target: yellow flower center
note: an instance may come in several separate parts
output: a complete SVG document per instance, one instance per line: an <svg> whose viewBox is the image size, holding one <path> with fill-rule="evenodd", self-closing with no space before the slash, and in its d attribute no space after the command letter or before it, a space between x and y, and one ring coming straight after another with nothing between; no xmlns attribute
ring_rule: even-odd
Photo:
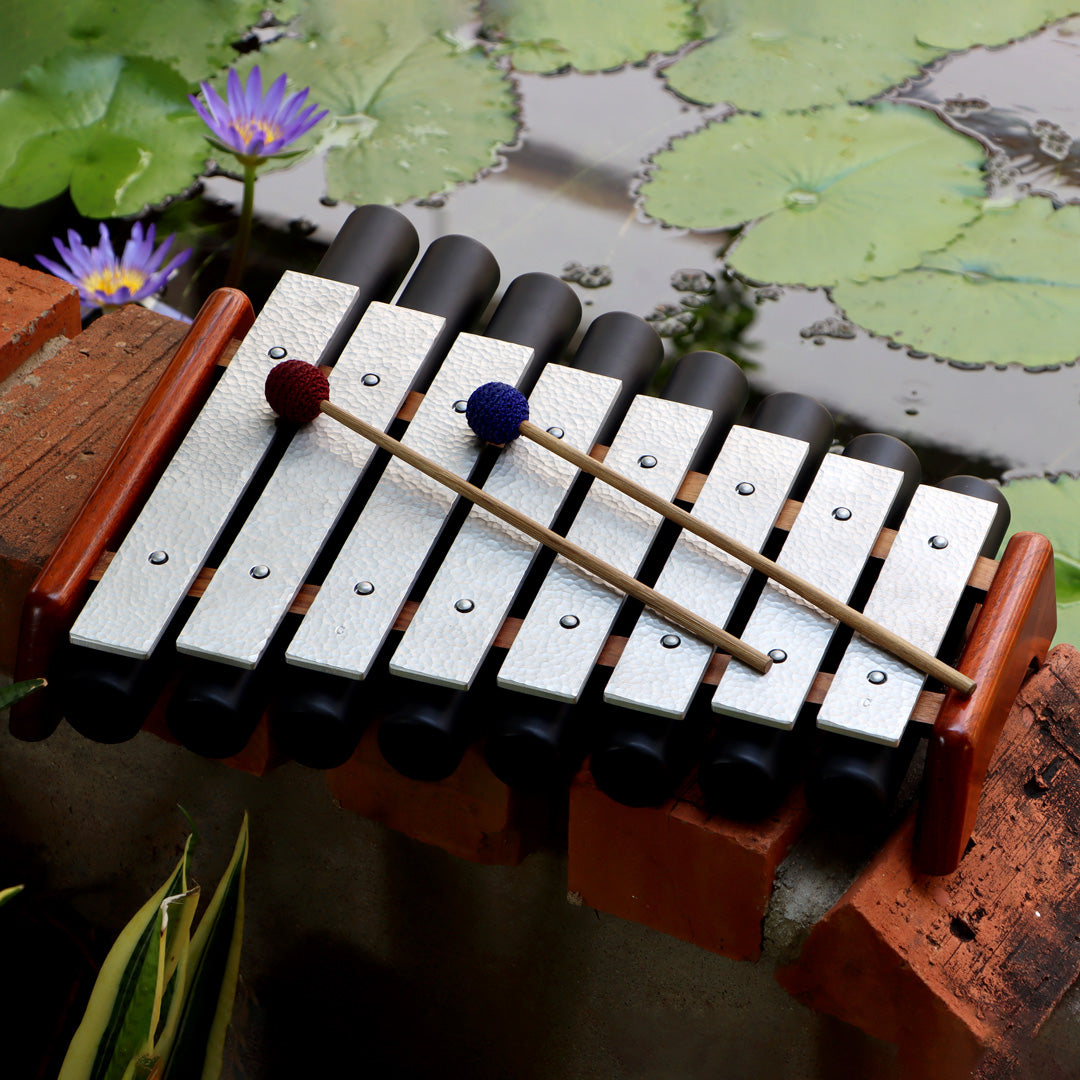
<svg viewBox="0 0 1080 1080"><path fill-rule="evenodd" d="M83 285L87 292L103 296L115 296L124 288L128 289L132 295L140 289L147 279L147 275L140 270L120 265L113 265L104 269L87 275L83 280Z"/></svg>
<svg viewBox="0 0 1080 1080"><path fill-rule="evenodd" d="M243 143L245 150L250 149L256 138L261 136L263 147L282 136L281 126L260 118L254 118L244 121L234 121L231 126Z"/></svg>

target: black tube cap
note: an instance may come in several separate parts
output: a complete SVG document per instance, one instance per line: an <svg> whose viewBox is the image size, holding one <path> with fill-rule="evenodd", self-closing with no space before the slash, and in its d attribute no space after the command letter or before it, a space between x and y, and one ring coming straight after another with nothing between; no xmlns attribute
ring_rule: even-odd
<svg viewBox="0 0 1080 1080"><path fill-rule="evenodd" d="M491 318L485 331L485 336L533 348L529 382L534 381L542 366L558 358L569 343L581 319L581 304L573 290L565 282L548 274L536 272L521 275L511 282Z"/></svg>
<svg viewBox="0 0 1080 1080"><path fill-rule="evenodd" d="M805 395L789 392L782 392L765 397L756 410L750 425L754 428L783 435L809 443L807 456L791 491L791 498L799 499L803 497L832 442L834 434L834 421L828 410L816 400Z"/></svg>
<svg viewBox="0 0 1080 1080"><path fill-rule="evenodd" d="M713 418L689 467L695 470L704 470L712 463L730 429L741 413L748 395L748 384L744 373L734 361L719 353L703 350L686 354L676 363L661 392L662 398L695 406L712 411Z"/></svg>
<svg viewBox="0 0 1080 1080"><path fill-rule="evenodd" d="M390 207L381 205L366 205L353 211L344 223L316 269L316 276L355 285L367 299L389 300L415 259L419 250L419 240L415 229L404 215Z"/></svg>
<svg viewBox="0 0 1080 1080"><path fill-rule="evenodd" d="M983 556L991 558L995 556L1008 529L1011 519L1011 510L1007 500L1000 488L981 478L965 475L959 475L942 480L937 486L943 489L994 503L997 507L996 514L980 552Z"/></svg>

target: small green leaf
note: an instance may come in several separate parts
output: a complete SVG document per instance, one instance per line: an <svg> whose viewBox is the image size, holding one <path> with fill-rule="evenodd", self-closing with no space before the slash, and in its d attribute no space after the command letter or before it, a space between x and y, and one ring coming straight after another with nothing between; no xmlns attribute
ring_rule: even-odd
<svg viewBox="0 0 1080 1080"><path fill-rule="evenodd" d="M991 207L945 250L924 256L919 266L890 279L859 284L843 283L833 290L833 298L850 319L875 332L928 352L966 363L1013 363L1034 367L1070 362L1080 354L1080 207L1069 205L1056 211L1049 199L1031 197L1005 207Z"/></svg>
<svg viewBox="0 0 1080 1080"><path fill-rule="evenodd" d="M231 47L257 20L266 7L283 17L289 17L284 5L260 0L119 0L6 0L4 7L4 33L0 37L0 86L14 87L25 72L69 47L150 57L173 66L189 84L207 76L214 69L227 64L235 54Z"/></svg>
<svg viewBox="0 0 1080 1080"><path fill-rule="evenodd" d="M356 203L396 203L449 190L497 163L500 149L514 141L517 131L517 105L513 86L496 63L480 49L463 47L432 28L449 15L436 4L383 6L320 0L295 25L303 40L286 40L238 65L243 71L258 61L266 81L286 72L293 87L310 87L310 100L331 111L311 136L326 153L327 195Z"/></svg>
<svg viewBox="0 0 1080 1080"><path fill-rule="evenodd" d="M0 710L6 709L36 690L46 685L46 679L36 678L18 682L4 687L0 687Z"/></svg>
<svg viewBox="0 0 1080 1080"><path fill-rule="evenodd" d="M644 60L652 54L673 52L698 35L693 5L685 0L629 0L615 5L606 0L489 0L484 6L485 31L503 39L500 51L508 53L517 71L550 73L569 67L584 72L609 70Z"/></svg>
<svg viewBox="0 0 1080 1080"><path fill-rule="evenodd" d="M996 46L1031 33L1045 24L1075 12L1077 5L1069 0L954 0L944 3L921 0L911 21L918 39L927 45L949 49L965 49L975 45Z"/></svg>
<svg viewBox="0 0 1080 1080"><path fill-rule="evenodd" d="M102 965L83 1019L71 1042L58 1080L121 1080L135 1059L150 1049L157 1010L160 950L161 908L166 899L186 892L189 852L187 845L171 876L121 932Z"/></svg>
<svg viewBox="0 0 1080 1080"><path fill-rule="evenodd" d="M220 1072L224 1042L235 994L243 932L245 872L248 850L248 819L245 815L231 861L192 940L188 958L188 973L184 1001L164 1073L164 1080L216 1080Z"/></svg>
<svg viewBox="0 0 1080 1080"><path fill-rule="evenodd" d="M728 256L728 264L753 281L827 286L841 280L885 276L917 264L922 252L945 245L978 213L984 155L978 143L945 127L931 114L918 108L884 104L823 109L809 114L735 115L680 139L653 157L653 173L641 190L646 212L663 223L698 229L727 229L755 220Z"/></svg>
<svg viewBox="0 0 1080 1080"><path fill-rule="evenodd" d="M69 187L78 210L88 217L103 218L133 214L186 188L202 172L206 161L205 128L187 100L187 84L176 72L155 60L69 51L30 71L18 88L0 91L0 128L6 135L0 146L0 205L26 207L58 195Z"/></svg>
<svg viewBox="0 0 1080 1080"><path fill-rule="evenodd" d="M945 52L919 44L912 32L911 3L898 0L871 5L855 0L706 0L701 11L712 37L665 70L669 87L684 97L701 103L730 102L740 109L763 112L800 109L865 100L914 75Z"/></svg>
<svg viewBox="0 0 1080 1080"><path fill-rule="evenodd" d="M16 885L0 890L0 906L2 906L10 901L17 895L23 891L24 885Z"/></svg>
<svg viewBox="0 0 1080 1080"><path fill-rule="evenodd" d="M1054 643L1080 644L1080 479L1066 475L1053 478L1035 478L1010 481L1001 488L1009 503L1012 514L1011 528L1013 532L1028 531L1042 532L1054 546L1054 564L1058 606L1058 625Z"/></svg>

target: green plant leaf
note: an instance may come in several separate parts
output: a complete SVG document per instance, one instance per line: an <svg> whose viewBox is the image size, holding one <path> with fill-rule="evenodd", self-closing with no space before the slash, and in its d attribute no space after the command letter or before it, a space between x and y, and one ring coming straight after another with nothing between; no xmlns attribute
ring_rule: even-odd
<svg viewBox="0 0 1080 1080"><path fill-rule="evenodd" d="M682 96L701 103L729 102L746 111L804 110L813 106L866 100L913 75L945 52L919 43L912 32L911 0L868 5L856 0L706 0L701 9L709 34L715 35L666 69L667 85Z"/></svg>
<svg viewBox="0 0 1080 1080"><path fill-rule="evenodd" d="M17 885L0 889L0 906L2 906L10 901L16 896L23 891L24 885Z"/></svg>
<svg viewBox="0 0 1080 1080"><path fill-rule="evenodd" d="M216 1080L220 1072L223 1047L235 993L243 931L245 873L248 850L248 819L246 813L230 863L192 940L188 958L188 974L184 1000L163 1075L165 1080Z"/></svg>
<svg viewBox="0 0 1080 1080"><path fill-rule="evenodd" d="M327 195L359 204L367 202L396 203L449 190L497 163L499 150L514 141L517 131L517 105L513 87L503 71L481 49L464 47L432 29L459 12L457 4L384 5L340 0L318 0L295 25L302 39L281 41L257 56L265 81L287 72L293 86L311 88L310 100L331 111L312 134L326 154ZM238 67L250 69L256 58L246 58Z"/></svg>
<svg viewBox="0 0 1080 1080"><path fill-rule="evenodd" d="M919 40L927 45L949 49L965 49L974 45L995 46L1029 34L1050 22L1070 14L1076 10L1075 4L1066 0L951 0L947 3L920 0L911 23Z"/></svg>
<svg viewBox="0 0 1080 1080"><path fill-rule="evenodd" d="M1070 205L1055 211L1049 199L1032 197L1004 207L991 207L945 250L925 255L920 266L890 279L859 284L843 283L833 290L833 299L851 319L870 330L917 348L964 363L1015 363L1034 368L1071 361L1080 355L1080 207Z"/></svg>
<svg viewBox="0 0 1080 1080"><path fill-rule="evenodd" d="M71 47L153 58L173 66L188 83L194 83L236 56L230 45L258 20L262 10L268 8L281 18L287 18L293 8L269 0L181 0L109 0L6 0L4 7L4 34L0 36L0 86L11 87L32 67Z"/></svg>
<svg viewBox="0 0 1080 1080"><path fill-rule="evenodd" d="M486 0L483 11L485 32L502 39L500 51L509 54L513 66L520 71L548 73L571 67L581 72L603 71L644 60L651 54L673 52L697 35L698 24L692 3L681 0L627 0L616 5L605 0Z"/></svg>
<svg viewBox="0 0 1080 1080"><path fill-rule="evenodd" d="M0 91L0 129L6 134L0 145L0 205L23 208L56 196L69 187L78 210L86 216L100 218L134 214L188 187L204 169L206 157L205 128L187 100L187 84L175 71L155 60L69 51L28 72L18 88Z"/></svg>
<svg viewBox="0 0 1080 1080"><path fill-rule="evenodd" d="M985 157L978 142L947 128L931 114L916 107L885 104L824 109L809 114L735 115L675 141L670 148L654 155L652 174L640 191L647 214L668 224L697 229L728 229L754 220L727 258L730 266L754 281L814 285L889 275L917 264L922 252L946 245L978 212L983 189L980 167Z"/></svg>
<svg viewBox="0 0 1080 1080"><path fill-rule="evenodd" d="M0 710L6 709L29 694L46 685L46 679L36 678L18 682L4 687L0 687Z"/></svg>
<svg viewBox="0 0 1080 1080"><path fill-rule="evenodd" d="M1054 550L1054 564L1058 609L1058 625L1054 643L1080 644L1080 479L1065 474L1054 478L1035 478L1010 481L1001 488L1008 500L1012 514L1011 527L1013 532L1034 531L1043 533L1052 543Z"/></svg>
<svg viewBox="0 0 1080 1080"><path fill-rule="evenodd" d="M167 899L187 892L189 849L186 843L184 852L170 877L121 932L102 965L83 1019L73 1038L61 1069L59 1080L121 1080L138 1057L151 1048L158 999L157 990L162 967L161 946L162 905Z"/></svg>

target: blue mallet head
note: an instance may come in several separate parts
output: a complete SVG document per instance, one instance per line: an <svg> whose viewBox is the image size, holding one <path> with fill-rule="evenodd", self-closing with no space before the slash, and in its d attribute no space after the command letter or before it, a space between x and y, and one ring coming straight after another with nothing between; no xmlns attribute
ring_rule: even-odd
<svg viewBox="0 0 1080 1080"><path fill-rule="evenodd" d="M499 382L490 382L477 388L468 399L466 413L467 422L476 435L485 442L501 445L510 442L518 437L521 423L529 418L528 400L515 387Z"/></svg>

